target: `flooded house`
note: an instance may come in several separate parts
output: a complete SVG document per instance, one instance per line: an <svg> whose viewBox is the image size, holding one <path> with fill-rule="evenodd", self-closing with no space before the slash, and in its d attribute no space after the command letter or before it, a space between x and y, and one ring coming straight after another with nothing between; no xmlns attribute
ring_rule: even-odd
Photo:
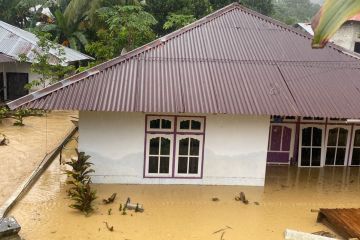
<svg viewBox="0 0 360 240"><path fill-rule="evenodd" d="M92 178L95 183L162 184L245 185L264 185L267 164L294 165L298 167L315 168L331 166L355 167L360 165L360 125L357 120L360 116L360 63L359 58L330 43L323 49L311 49L311 36L296 29L234 3L189 25L119 57L31 94L9 103L10 108L31 108L53 110L79 110L79 149L90 155L96 172Z"/></svg>
<svg viewBox="0 0 360 240"><path fill-rule="evenodd" d="M14 100L28 94L29 92L25 87L25 85L34 80L38 80L39 76L30 70L31 63L35 60L35 56L34 51L42 52L38 44L39 39L34 34L21 29L1 21L0 22L0 106L2 101L3 102ZM60 61L64 64L72 64L81 61L90 60L91 57L72 49L61 46L64 51L64 55L59 55L57 49L51 49L50 52L53 56L49 57L54 64ZM19 56L23 55L27 57L27 61L25 62L20 60ZM37 87L38 90L41 87Z"/></svg>

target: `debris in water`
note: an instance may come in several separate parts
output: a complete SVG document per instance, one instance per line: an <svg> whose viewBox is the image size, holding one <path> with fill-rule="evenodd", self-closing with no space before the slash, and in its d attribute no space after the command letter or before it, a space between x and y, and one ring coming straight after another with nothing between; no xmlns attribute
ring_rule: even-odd
<svg viewBox="0 0 360 240"><path fill-rule="evenodd" d="M317 240L324 239L329 239L327 240L333 239L335 240L335 238L331 238L308 233L296 231L294 230L286 229L285 232L285 239L288 240L298 240L303 239L314 240L319 239Z"/></svg>
<svg viewBox="0 0 360 240"><path fill-rule="evenodd" d="M125 209L131 210L135 210L135 212L143 212L144 210L142 205L138 203L134 204L133 205L130 201L130 198L128 198L125 204L124 209L127 208Z"/></svg>
<svg viewBox="0 0 360 240"><path fill-rule="evenodd" d="M253 203L256 205L260 205L260 203L256 201L256 202Z"/></svg>
<svg viewBox="0 0 360 240"><path fill-rule="evenodd" d="M331 238L335 238L337 237L333 234L329 232L325 231L316 231L318 232L314 232L311 234L327 237Z"/></svg>
<svg viewBox="0 0 360 240"><path fill-rule="evenodd" d="M112 232L114 229L114 227L113 226L109 226L108 222L105 221L104 223L105 223L107 229Z"/></svg>
<svg viewBox="0 0 360 240"><path fill-rule="evenodd" d="M15 219L14 217L7 217L5 218L0 218L0 240L2 237L16 235L21 229L21 227Z"/></svg>
<svg viewBox="0 0 360 240"><path fill-rule="evenodd" d="M108 208L108 215L111 215L112 209L111 207L109 210Z"/></svg>
<svg viewBox="0 0 360 240"><path fill-rule="evenodd" d="M248 204L249 202L246 198L244 193L242 192L240 193L240 197L241 201L245 204Z"/></svg>
<svg viewBox="0 0 360 240"><path fill-rule="evenodd" d="M215 234L216 234L220 232L226 231L228 229L233 229L229 226L226 226L226 227L218 230L212 233Z"/></svg>
<svg viewBox="0 0 360 240"><path fill-rule="evenodd" d="M211 200L215 202L219 201L220 199L216 197L213 197Z"/></svg>
<svg viewBox="0 0 360 240"><path fill-rule="evenodd" d="M115 193L114 193L107 199L103 199L103 203L105 204L109 204L114 202L115 199L117 194Z"/></svg>
<svg viewBox="0 0 360 240"><path fill-rule="evenodd" d="M9 141L4 134L0 134L0 146L4 146L8 145Z"/></svg>

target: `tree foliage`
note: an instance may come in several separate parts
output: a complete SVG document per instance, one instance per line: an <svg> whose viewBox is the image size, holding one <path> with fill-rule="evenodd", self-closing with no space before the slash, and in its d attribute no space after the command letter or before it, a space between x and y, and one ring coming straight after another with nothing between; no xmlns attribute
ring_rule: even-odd
<svg viewBox="0 0 360 240"><path fill-rule="evenodd" d="M287 24L292 25L296 23L303 22L310 22L312 18L315 14L320 8L321 7L317 4L313 4L310 0L283 0L278 2L278 3L274 5L274 12L272 16L273 17Z"/></svg>
<svg viewBox="0 0 360 240"><path fill-rule="evenodd" d="M117 6L103 8L98 11L98 14L100 18L104 23L106 27L98 30L97 33L97 40L87 45L86 50L91 54L95 56L98 62L104 61L117 56L125 49L128 51L140 46L154 39L156 36L152 28L157 22L155 18L152 15L145 11L141 5L115 5Z"/></svg>
<svg viewBox="0 0 360 240"><path fill-rule="evenodd" d="M169 30L170 29L175 30L187 25L195 21L196 20L194 16L192 15L187 15L171 13L167 18L167 21L165 22L163 27L165 30Z"/></svg>
<svg viewBox="0 0 360 240"><path fill-rule="evenodd" d="M32 50L35 56L31 64L30 70L40 78L30 81L25 87L28 89L38 86L45 87L52 84L57 82L73 73L75 69L75 67L71 65L67 65L65 61L65 54L64 49L55 43L49 40L49 35L39 32L38 35L39 40L37 44L40 50ZM26 55L21 54L19 57L21 61L29 61Z"/></svg>
<svg viewBox="0 0 360 240"><path fill-rule="evenodd" d="M158 22L154 28L157 35L161 36L174 30L174 24L172 28L164 29L165 23L173 16L188 16L187 19L189 19L189 16L193 16L196 20L210 13L212 9L210 2L207 0L147 0L146 3L145 10L154 16Z"/></svg>

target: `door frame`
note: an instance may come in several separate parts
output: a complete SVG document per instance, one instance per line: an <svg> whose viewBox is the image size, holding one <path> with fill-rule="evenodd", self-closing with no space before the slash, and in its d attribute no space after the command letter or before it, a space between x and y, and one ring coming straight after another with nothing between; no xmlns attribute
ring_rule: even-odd
<svg viewBox="0 0 360 240"><path fill-rule="evenodd" d="M352 133L351 132L351 126L349 125L327 125L325 140L324 151L324 157L323 155L324 161L324 166L335 167L341 167L348 166L348 157L350 149L350 138ZM347 130L348 130L347 142L345 152L345 158L344 165L326 165L326 157L328 141L329 130L335 128L343 128Z"/></svg>
<svg viewBox="0 0 360 240"><path fill-rule="evenodd" d="M299 140L298 149L298 167L307 168L311 167L312 168L319 168L324 166L325 160L324 153L325 137L326 133L325 129L325 125L321 124L300 124ZM310 127L314 128L312 127L318 128L322 130L322 137L321 141L322 143L321 147L320 166L302 166L301 163L301 158L302 150L301 152L302 146L302 133L303 129L308 128Z"/></svg>
<svg viewBox="0 0 360 240"><path fill-rule="evenodd" d="M292 123L270 123L269 136L268 144L267 149L267 153L272 152L285 152L283 151L270 151L270 147L272 134L272 130L271 132L273 126L278 126L287 127L291 129L290 145L289 154L289 159L287 163L274 162L268 163L267 161L267 164L272 165L272 164L290 165L291 163L291 158L295 157L294 156L294 152L295 136L296 126L296 122ZM282 139L281 140L282 142Z"/></svg>

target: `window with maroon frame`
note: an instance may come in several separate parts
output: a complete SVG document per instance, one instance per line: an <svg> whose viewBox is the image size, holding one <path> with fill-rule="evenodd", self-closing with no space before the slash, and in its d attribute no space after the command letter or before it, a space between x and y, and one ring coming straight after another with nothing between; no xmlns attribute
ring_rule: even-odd
<svg viewBox="0 0 360 240"><path fill-rule="evenodd" d="M145 170L144 168L145 177L166 177L189 178L200 178L202 174L203 149L204 145L205 121L205 117L166 116L146 116L146 123Z"/></svg>

